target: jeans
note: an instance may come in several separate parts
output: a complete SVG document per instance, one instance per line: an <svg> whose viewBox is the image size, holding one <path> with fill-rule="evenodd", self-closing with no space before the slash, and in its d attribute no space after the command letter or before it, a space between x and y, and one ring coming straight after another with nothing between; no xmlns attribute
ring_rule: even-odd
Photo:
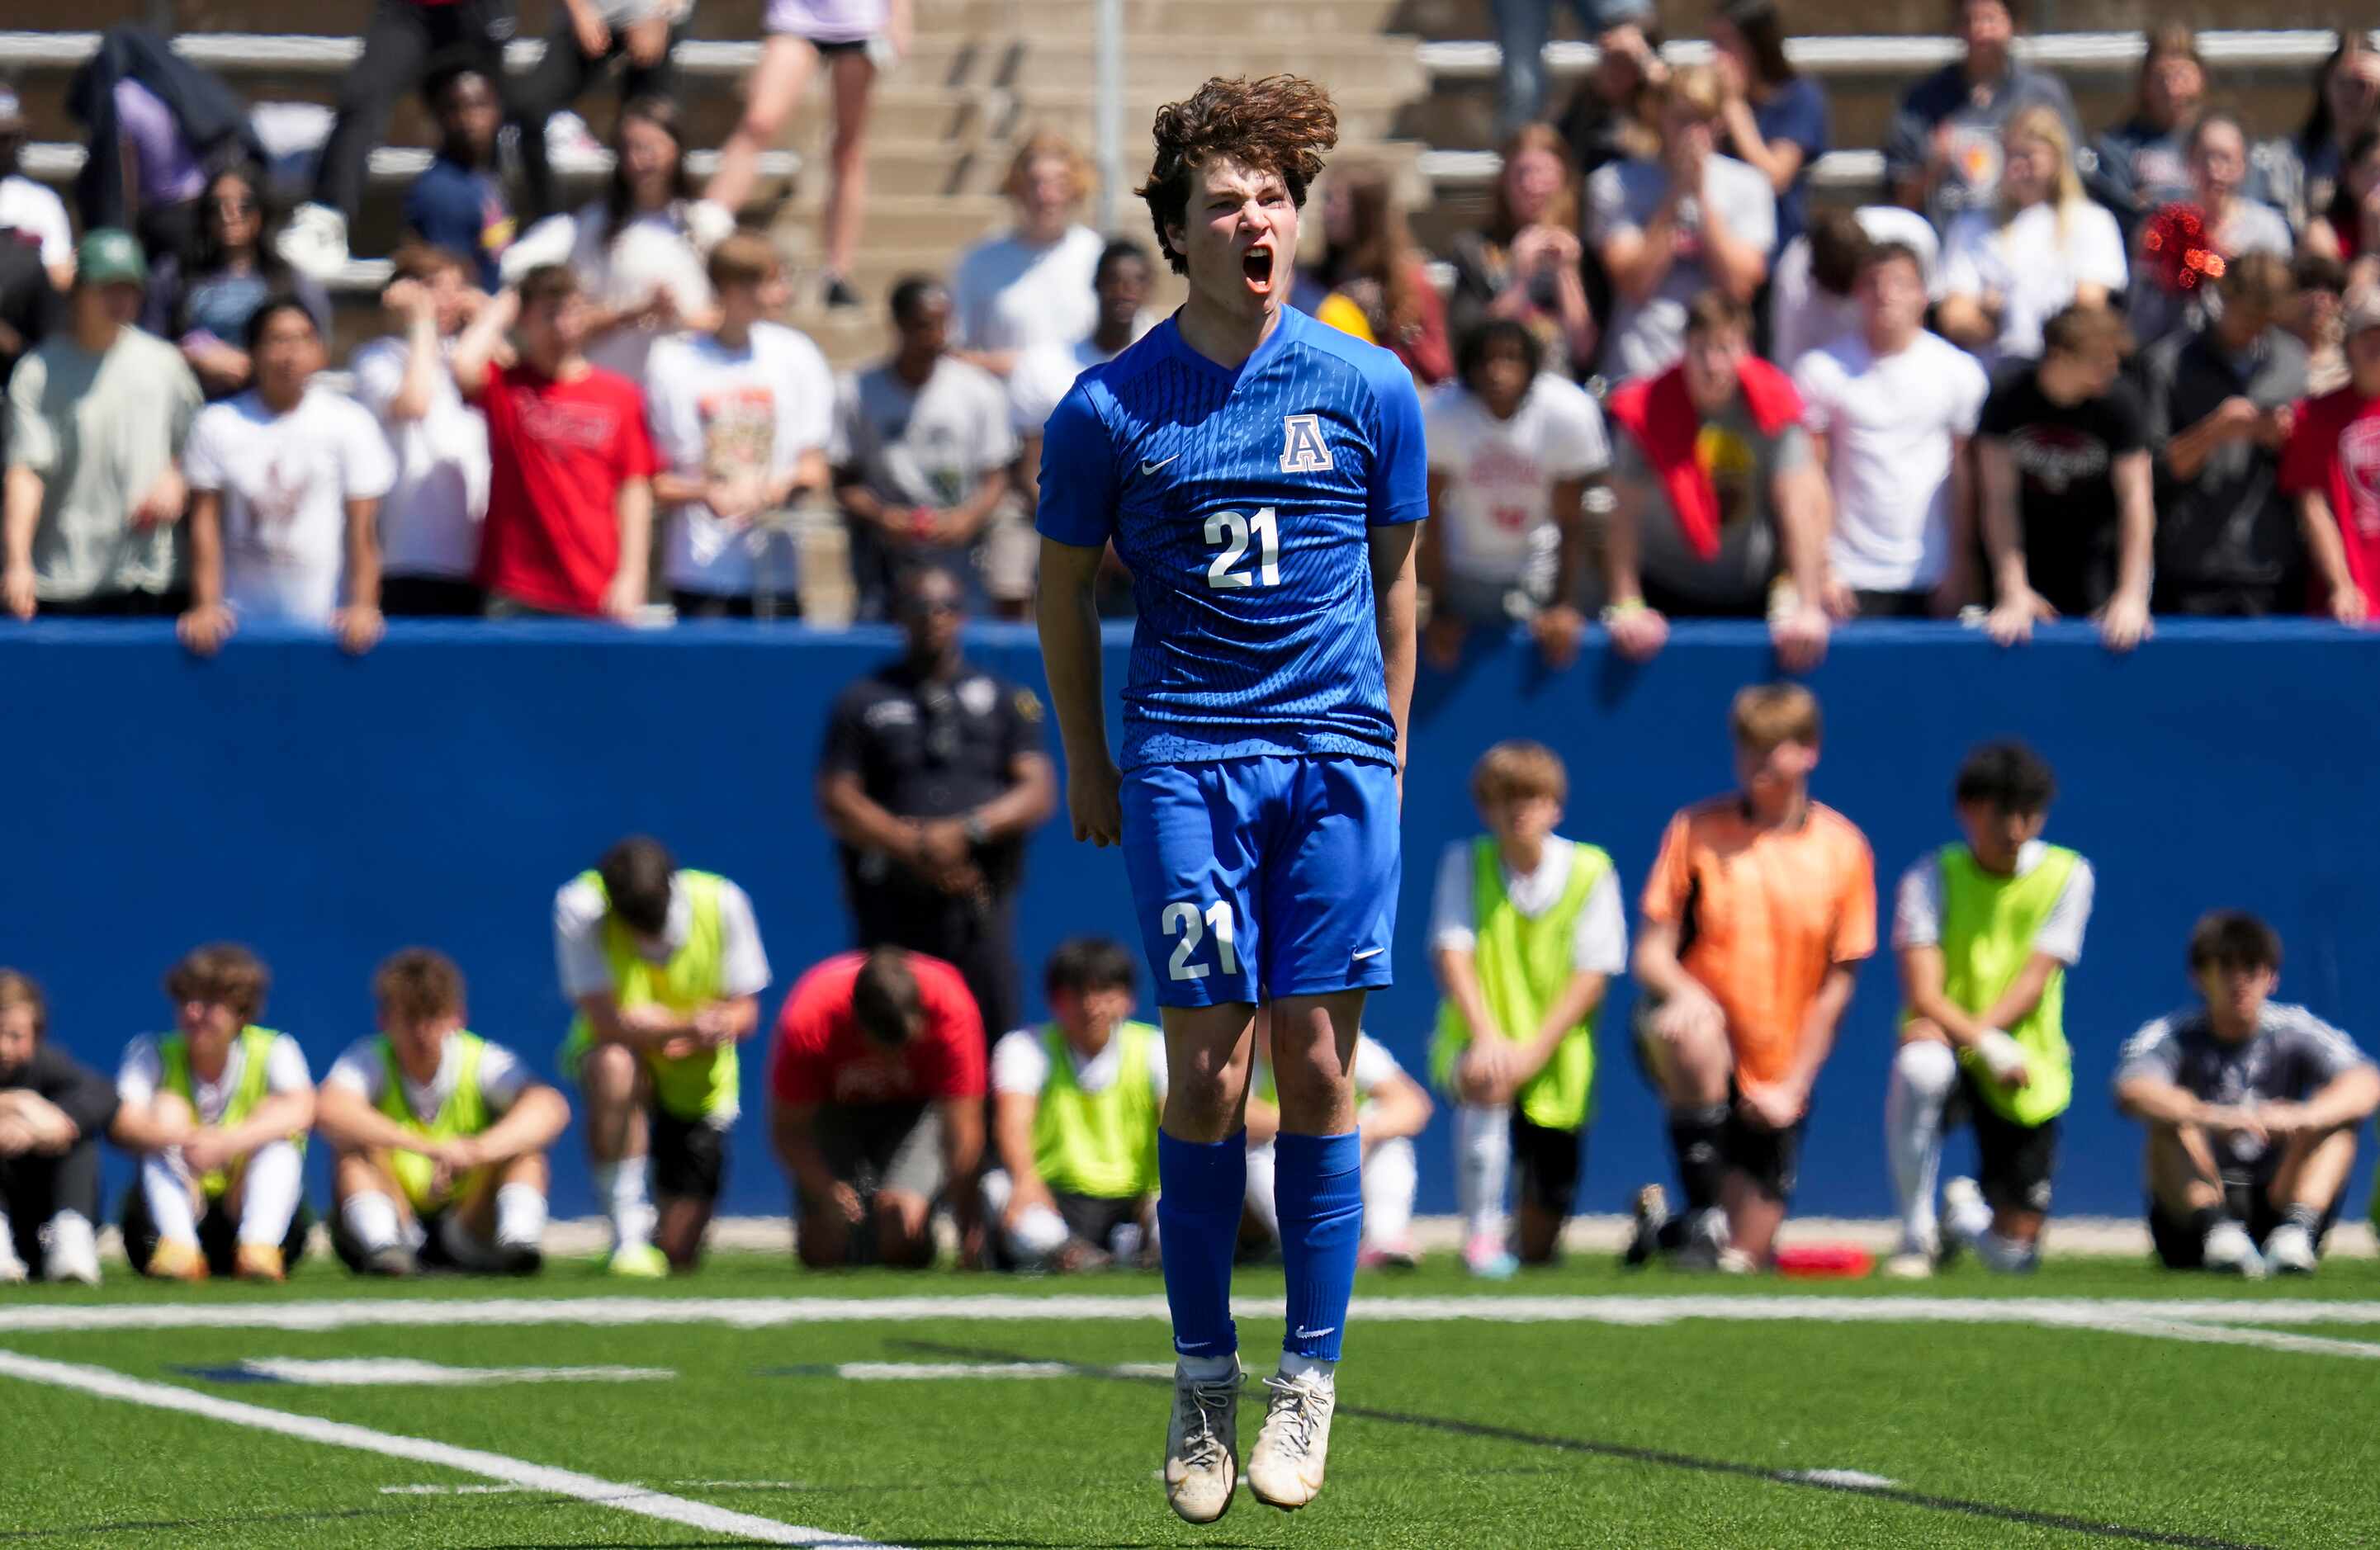
<svg viewBox="0 0 2380 1550"><path fill-rule="evenodd" d="M1555 5L1568 5L1588 38L1623 21L1649 19L1652 8L1625 0L1492 0L1492 12L1500 54L1497 135L1500 140L1544 115L1546 86L1542 53L1549 39Z"/></svg>

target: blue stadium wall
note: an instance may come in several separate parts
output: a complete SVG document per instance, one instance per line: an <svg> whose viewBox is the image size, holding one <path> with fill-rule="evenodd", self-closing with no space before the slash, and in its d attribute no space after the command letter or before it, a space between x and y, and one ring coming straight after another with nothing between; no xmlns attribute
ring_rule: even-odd
<svg viewBox="0 0 2380 1550"><path fill-rule="evenodd" d="M804 966L848 944L838 873L811 794L824 715L840 686L896 649L890 632L705 627L647 635L577 625L401 626L362 661L313 639L251 630L211 663L185 657L162 626L55 624L0 631L1 961L36 975L54 999L53 1036L108 1070L126 1037L165 1023L159 975L188 945L223 937L256 946L276 975L267 1021L299 1036L317 1072L370 1025L368 973L394 947L426 942L455 955L469 975L474 1025L550 1072L565 1020L550 951L552 891L622 832L646 830L749 889L775 971L766 1018ZM2372 929L2380 916L2380 835L2371 797L2380 761L2380 641L2311 624L2230 627L2170 624L2130 660L2107 656L2078 625L2007 653L1955 628L1880 625L1849 634L1812 679L1828 716L1817 792L1867 831L1877 855L1883 919L1900 870L1952 832L1947 788L1963 750L1985 736L2022 734L2056 761L2063 789L2051 830L2097 864L2099 898L2067 1011L2080 1071L2058 1184L2063 1212L2136 1212L2139 1134L2106 1097L2116 1048L2135 1025L2188 997L2181 947L2194 915L2216 904L2252 907L2277 925L2289 947L2283 990L2369 1040L2380 1028ZM1657 662L1639 668L1593 650L1569 673L1548 674L1520 643L1478 641L1456 673L1426 675L1417 695L1395 989L1375 998L1368 1026L1411 1066L1422 1062L1435 1004L1424 947L1430 887L1442 846L1473 831L1468 765L1494 739L1525 733L1555 745L1572 771L1565 832L1608 846L1633 899L1670 812L1731 781L1723 711L1732 691L1774 671L1757 626L1682 627ZM1879 1113L1897 995L1888 959L1868 969L1816 1096L1798 1208L1869 1217L1888 1211ZM1660 1115L1626 1051L1626 985L1603 1018L1600 1099L1582 1208L1618 1211L1637 1183L1669 1174ZM1027 981L1060 938L1131 919L1120 859L1069 842L1061 820L1035 839L1021 917ZM762 1045L748 1060L727 1209L778 1214L787 1194L763 1131ZM980 665L1039 686L1038 657L1027 631L987 625L969 643ZM1424 1144L1424 1209L1451 1209L1443 1114ZM577 1133L558 1159L557 1209L593 1209ZM1124 676L1125 636L1109 641L1110 684Z"/></svg>

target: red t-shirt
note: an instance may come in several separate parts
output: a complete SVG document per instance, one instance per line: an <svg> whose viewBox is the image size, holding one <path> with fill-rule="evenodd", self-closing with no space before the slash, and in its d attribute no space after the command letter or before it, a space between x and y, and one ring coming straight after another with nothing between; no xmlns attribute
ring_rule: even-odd
<svg viewBox="0 0 2380 1550"><path fill-rule="evenodd" d="M478 400L486 416L492 468L478 573L481 586L537 609L595 615L620 563L617 495L624 483L651 478L659 465L649 435L641 391L627 379L596 368L570 381L548 378L524 366L492 366Z"/></svg>
<svg viewBox="0 0 2380 1550"><path fill-rule="evenodd" d="M2283 458L2280 478L2283 492L2293 495L2313 491L2325 494L2340 530L2350 575L2368 599L2380 601L2380 398L2363 399L2350 384L2301 405Z"/></svg>
<svg viewBox="0 0 2380 1550"><path fill-rule="evenodd" d="M806 973L791 991L778 1020L771 1074L771 1092L780 1104L868 1104L981 1097L986 1090L985 1038L978 1010L958 970L940 960L912 952L909 959L925 1010L925 1027L903 1047L892 1051L875 1043L861 1030L852 1010L854 985L867 955L855 951L829 959Z"/></svg>

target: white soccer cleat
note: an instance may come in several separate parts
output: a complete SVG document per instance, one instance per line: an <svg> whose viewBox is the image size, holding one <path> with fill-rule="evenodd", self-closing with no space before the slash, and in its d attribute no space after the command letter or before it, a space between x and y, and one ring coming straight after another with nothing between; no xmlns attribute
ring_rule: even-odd
<svg viewBox="0 0 2380 1550"><path fill-rule="evenodd" d="M2264 1246L2263 1259L2273 1273L2282 1275L2313 1275L2318 1267L2318 1254L2311 1235L2301 1226L2292 1222L2285 1222L2269 1234Z"/></svg>
<svg viewBox="0 0 2380 1550"><path fill-rule="evenodd" d="M1276 1376L1266 1381L1269 1394L1267 1415L1248 1464L1248 1483L1251 1494L1264 1503L1287 1511L1306 1506L1323 1486L1335 1392L1333 1386L1319 1375L1311 1374L1296 1378Z"/></svg>
<svg viewBox="0 0 2380 1550"><path fill-rule="evenodd" d="M2265 1265L2245 1229L2237 1221L2226 1219L2208 1230L2204 1240L2203 1263L2207 1270L2220 1274L2234 1274L2249 1279L2261 1279L2265 1274Z"/></svg>
<svg viewBox="0 0 2380 1550"><path fill-rule="evenodd" d="M25 1283L30 1278L30 1269L18 1254L5 1234L0 1234L0 1285L14 1285Z"/></svg>
<svg viewBox="0 0 2380 1550"><path fill-rule="evenodd" d="M58 1217L42 1229L44 1279L53 1282L71 1282L91 1287L100 1286L102 1279L94 1232L89 1222L77 1216Z"/></svg>
<svg viewBox="0 0 2380 1550"><path fill-rule="evenodd" d="M1936 1274L1935 1255L1921 1249L1905 1249L1887 1258L1881 1272L1887 1278L1913 1280L1930 1278Z"/></svg>
<svg viewBox="0 0 2380 1550"><path fill-rule="evenodd" d="M1218 1520L1230 1507L1238 1476L1236 1417L1242 1374L1235 1362L1228 1378L1204 1382L1190 1379L1177 1367L1163 1474L1168 1506L1185 1521L1199 1525Z"/></svg>
<svg viewBox="0 0 2380 1550"><path fill-rule="evenodd" d="M279 255L288 265L319 283L327 283L335 278L350 260L346 218L340 212L327 205L310 203L300 206L291 217L279 240Z"/></svg>

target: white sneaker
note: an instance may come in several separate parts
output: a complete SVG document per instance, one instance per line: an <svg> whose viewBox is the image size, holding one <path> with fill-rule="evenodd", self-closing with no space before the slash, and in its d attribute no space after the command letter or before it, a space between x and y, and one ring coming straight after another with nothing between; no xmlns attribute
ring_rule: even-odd
<svg viewBox="0 0 2380 1550"><path fill-rule="evenodd" d="M350 260L346 219L337 210L326 205L310 202L299 207L292 215L277 244L281 259L319 284L334 279Z"/></svg>
<svg viewBox="0 0 2380 1550"><path fill-rule="evenodd" d="M2261 1279L2265 1274L2265 1265L2245 1229L2238 1221L2225 1219L2208 1230L2204 1240L2203 1261L2205 1269L2219 1274L2235 1274L2249 1279Z"/></svg>
<svg viewBox="0 0 2380 1550"><path fill-rule="evenodd" d="M44 1279L53 1282L73 1282L91 1287L100 1286L102 1278L93 1229L89 1222L79 1216L60 1217L42 1229Z"/></svg>
<svg viewBox="0 0 2380 1550"><path fill-rule="evenodd" d="M1713 1267L1719 1274L1734 1276L1747 1276L1758 1273L1760 1265L1745 1252L1730 1245L1718 1250L1715 1256Z"/></svg>
<svg viewBox="0 0 2380 1550"><path fill-rule="evenodd" d="M1930 1278L1936 1274L1935 1255L1919 1249L1904 1249L1888 1257L1882 1267L1882 1275L1888 1278L1913 1280Z"/></svg>
<svg viewBox="0 0 2380 1550"><path fill-rule="evenodd" d="M1235 1360L1230 1377L1203 1383L1188 1378L1178 1365L1163 1473L1168 1504L1176 1514L1190 1523L1204 1524L1218 1520L1229 1508L1238 1477L1236 1416L1242 1375Z"/></svg>
<svg viewBox="0 0 2380 1550"><path fill-rule="evenodd" d="M1335 1387L1317 1374L1294 1378L1278 1376L1266 1380L1269 1395L1267 1415L1248 1464L1248 1489L1258 1500L1285 1511L1308 1505L1322 1486L1326 1468L1330 1422L1335 1405Z"/></svg>
<svg viewBox="0 0 2380 1550"><path fill-rule="evenodd" d="M0 1236L0 1285L14 1285L25 1283L30 1278L30 1269L15 1252L13 1246L5 1236Z"/></svg>
<svg viewBox="0 0 2380 1550"><path fill-rule="evenodd" d="M2284 1222L2268 1235L2263 1250L2263 1258L2273 1273L2283 1275L2312 1275L2317 1270L2318 1255L2311 1236L2302 1227L2291 1222Z"/></svg>

